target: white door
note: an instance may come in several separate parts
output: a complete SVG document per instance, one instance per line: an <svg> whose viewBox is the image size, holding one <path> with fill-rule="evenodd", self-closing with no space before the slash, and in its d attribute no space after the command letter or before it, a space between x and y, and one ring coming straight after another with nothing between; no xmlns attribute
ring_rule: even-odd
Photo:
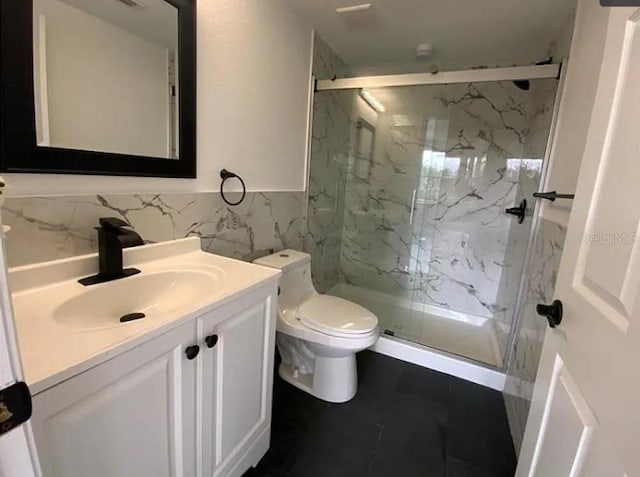
<svg viewBox="0 0 640 477"><path fill-rule="evenodd" d="M196 368L198 359L189 359L185 350L196 342L196 323L192 321L138 346L110 360L34 396L32 425L44 477L194 477L196 464L195 445Z"/></svg>
<svg viewBox="0 0 640 477"><path fill-rule="evenodd" d="M4 240L1 221L0 222L0 390L5 388L23 379L20 359L13 322L13 315L9 289L7 282L7 273L5 257ZM38 469L37 455L31 441L31 431L30 422L13 429L0 437L0 477L33 477L38 475Z"/></svg>
<svg viewBox="0 0 640 477"><path fill-rule="evenodd" d="M200 319L203 347L203 374L201 378L203 393L203 473L204 477L240 475L250 466L255 464L267 450L269 436L264 436L269 429L271 416L272 378L275 332L274 299L273 295L258 300L253 295L234 305L235 310L230 312L228 308L205 316ZM254 442L261 437L265 445L261 447ZM230 316L220 323L220 316ZM250 448L252 455L246 453Z"/></svg>
<svg viewBox="0 0 640 477"><path fill-rule="evenodd" d="M640 475L640 130L640 9L633 7L611 7L602 66L563 255L556 287L556 296L564 304L564 316L560 326L547 331L516 476L560 477L571 476L604 477L634 477Z"/></svg>

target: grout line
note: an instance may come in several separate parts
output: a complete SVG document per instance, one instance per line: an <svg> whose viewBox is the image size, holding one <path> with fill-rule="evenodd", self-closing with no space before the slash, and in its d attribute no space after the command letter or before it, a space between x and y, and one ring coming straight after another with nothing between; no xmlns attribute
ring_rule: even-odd
<svg viewBox="0 0 640 477"><path fill-rule="evenodd" d="M374 448L369 461L368 468L367 466L368 474L372 472L373 463L377 453L384 429L384 424L380 424L379 427L378 437L375 444Z"/></svg>

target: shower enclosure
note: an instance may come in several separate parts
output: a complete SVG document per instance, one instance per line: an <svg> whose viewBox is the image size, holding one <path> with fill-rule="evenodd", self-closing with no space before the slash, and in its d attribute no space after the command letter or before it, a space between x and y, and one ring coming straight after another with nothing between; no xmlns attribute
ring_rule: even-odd
<svg viewBox="0 0 640 477"><path fill-rule="evenodd" d="M558 66L485 70L435 75L426 81L445 84L419 84L427 75L407 75L317 82L314 104L305 249L312 254L312 275L318 290L357 302L376 313L385 338L426 347L495 368L502 368L509 345L532 220L532 193L538 190L556 95ZM321 41L316 43L315 74L319 80L348 76L348 70ZM507 208L518 208L523 198L528 201L523 218L505 212Z"/></svg>

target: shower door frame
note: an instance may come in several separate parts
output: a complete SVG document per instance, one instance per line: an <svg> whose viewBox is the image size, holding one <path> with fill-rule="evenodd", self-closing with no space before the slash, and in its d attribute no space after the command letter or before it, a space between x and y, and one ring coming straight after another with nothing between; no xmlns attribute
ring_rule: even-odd
<svg viewBox="0 0 640 477"><path fill-rule="evenodd" d="M365 76L360 77L317 80L315 84L315 91L343 90L348 89L412 86L441 84L472 83L545 79L560 79L562 62L554 64L495 68L482 68L465 70L430 73L399 74L393 75Z"/></svg>
<svg viewBox="0 0 640 477"><path fill-rule="evenodd" d="M565 67L568 59L564 58L560 64L560 68L554 104L540 177L537 192L543 192L548 178L550 162L555 148L556 131L561 102L566 76L567 68ZM501 369L506 373L514 357L515 347L516 331L520 328L523 313L521 307L524 295L527 278L525 273L522 273L516 298L512 323L507 342L507 347L503 361L503 365ZM540 220L541 199L535 201L534 208L532 212L532 220L529 232L523 265L523 271L527 269L530 264L535 235L539 226Z"/></svg>

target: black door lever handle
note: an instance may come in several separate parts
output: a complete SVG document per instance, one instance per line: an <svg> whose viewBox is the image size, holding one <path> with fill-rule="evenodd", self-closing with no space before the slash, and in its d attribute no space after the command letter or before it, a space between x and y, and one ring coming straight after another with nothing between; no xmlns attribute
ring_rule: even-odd
<svg viewBox="0 0 640 477"><path fill-rule="evenodd" d="M561 300L554 300L551 305L539 304L536 306L536 310L537 314L546 317L550 327L554 328L560 324L562 320L563 312L563 306Z"/></svg>

